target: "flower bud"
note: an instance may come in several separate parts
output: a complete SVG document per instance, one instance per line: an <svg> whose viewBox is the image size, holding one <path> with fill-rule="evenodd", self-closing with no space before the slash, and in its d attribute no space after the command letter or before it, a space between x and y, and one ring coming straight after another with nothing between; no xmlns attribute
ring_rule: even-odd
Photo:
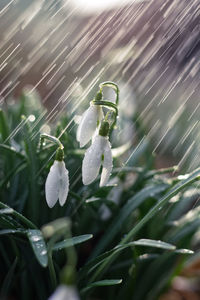
<svg viewBox="0 0 200 300"><path fill-rule="evenodd" d="M47 177L47 179L45 185L45 190L46 200L49 207L52 208L56 203L58 199L60 204L62 207L65 203L68 195L69 187L69 183L68 170L66 169L64 161L56 160L55 160L53 164ZM63 150L59 148L57 154L58 152L58 158L61 159L60 155Z"/></svg>

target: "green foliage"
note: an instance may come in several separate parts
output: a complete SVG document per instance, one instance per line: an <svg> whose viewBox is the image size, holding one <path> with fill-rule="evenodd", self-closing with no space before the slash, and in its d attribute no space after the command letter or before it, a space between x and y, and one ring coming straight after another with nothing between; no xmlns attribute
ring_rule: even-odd
<svg viewBox="0 0 200 300"><path fill-rule="evenodd" d="M46 111L37 101L24 94L21 101L0 111L0 266L1 296L6 298L13 295L17 299L47 299L56 287L61 283L76 285L82 299L123 299L148 300L157 298L193 255L195 235L200 224L198 203L194 206L198 198L199 188L196 184L200 178L200 169L184 176L177 176L175 167L158 170L153 169L155 158L152 154L151 144L145 133L142 123L136 115L133 119L136 138L134 143L130 142L113 149L114 163L111 184L105 187L99 188L99 178L89 186L83 186L81 178L81 167L84 151L79 149L76 139L76 127L65 114L57 124L47 124L45 120ZM45 128L50 128L53 136L59 138L65 149L65 162L70 178L70 191L65 205L61 208L58 203L51 209L47 206L44 190L45 180L55 157L57 147L47 140L40 145L40 135ZM67 124L70 124L66 132Z"/></svg>

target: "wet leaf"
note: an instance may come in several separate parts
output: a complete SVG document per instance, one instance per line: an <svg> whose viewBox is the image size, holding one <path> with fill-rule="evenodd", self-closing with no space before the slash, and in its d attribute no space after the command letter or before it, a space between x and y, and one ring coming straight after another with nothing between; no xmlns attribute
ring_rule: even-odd
<svg viewBox="0 0 200 300"><path fill-rule="evenodd" d="M143 239L139 239L141 240L138 240L132 243L135 245L142 246L153 247L169 250L175 250L176 248L177 247L173 245L159 240Z"/></svg>
<svg viewBox="0 0 200 300"><path fill-rule="evenodd" d="M94 236L91 234L85 234L87 235L83 235L75 237L68 239L62 241L57 243L54 245L52 250L54 251L59 250L61 250L65 248L79 244L84 242L92 238Z"/></svg>
<svg viewBox="0 0 200 300"><path fill-rule="evenodd" d="M42 234L40 230L27 230L27 235L31 244L33 250L36 257L38 261L42 267L46 267L48 263L48 259L47 252L46 244L43 238Z"/></svg>

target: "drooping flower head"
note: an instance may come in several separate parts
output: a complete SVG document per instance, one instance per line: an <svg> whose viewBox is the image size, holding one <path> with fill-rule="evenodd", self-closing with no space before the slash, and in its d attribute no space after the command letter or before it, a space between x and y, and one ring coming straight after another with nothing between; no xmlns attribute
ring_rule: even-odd
<svg viewBox="0 0 200 300"><path fill-rule="evenodd" d="M95 132L103 117L103 113L102 109L100 105L95 105L91 103L89 108L85 111L83 115L80 123L77 130L77 137L76 135L77 140L80 144L80 147L84 147L91 139Z"/></svg>
<svg viewBox="0 0 200 300"><path fill-rule="evenodd" d="M110 176L110 174L112 170L112 157L111 146L109 140L108 141L109 123L107 122L102 122L102 124L100 128L99 133L94 139L93 143L92 144L87 150L85 154L85 156L83 160L82 171L82 175L83 183L84 185L88 185L93 182L96 178L98 176L101 165L102 165L102 170L100 184L101 187L106 185Z"/></svg>
<svg viewBox="0 0 200 300"><path fill-rule="evenodd" d="M56 203L58 199L60 204L62 207L65 203L68 195L69 187L69 180L68 171L65 166L63 159L64 154L62 149L58 148L56 155L56 158L53 164L50 169L45 185L45 190L46 200L49 207L52 208Z"/></svg>

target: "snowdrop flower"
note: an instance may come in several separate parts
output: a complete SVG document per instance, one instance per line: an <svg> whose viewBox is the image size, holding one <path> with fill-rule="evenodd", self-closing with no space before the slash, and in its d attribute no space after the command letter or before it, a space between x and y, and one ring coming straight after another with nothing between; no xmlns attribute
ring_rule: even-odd
<svg viewBox="0 0 200 300"><path fill-rule="evenodd" d="M60 147L57 151L56 155L56 159L51 167L45 184L45 188L46 200L49 207L52 208L56 203L58 199L61 206L65 204L67 197L69 189L69 182L68 171L65 166L65 164L63 160L64 155L63 151Z"/></svg>
<svg viewBox="0 0 200 300"><path fill-rule="evenodd" d="M80 142L80 147L84 147L90 140L94 134L98 125L102 119L103 117L103 113L102 109L100 105L95 105L91 103L89 108L85 111L81 119L81 121L78 127L77 131L77 135L76 137L78 142Z"/></svg>
<svg viewBox="0 0 200 300"><path fill-rule="evenodd" d="M84 185L88 185L94 181L98 175L101 165L103 166L100 183L100 187L105 186L107 183L110 176L110 174L112 170L112 159L111 146L107 136L109 131L109 126L108 122L103 122L99 131L99 134L95 137L93 142L91 146L86 150L85 156L83 160L82 171L82 175L83 183Z"/></svg>

